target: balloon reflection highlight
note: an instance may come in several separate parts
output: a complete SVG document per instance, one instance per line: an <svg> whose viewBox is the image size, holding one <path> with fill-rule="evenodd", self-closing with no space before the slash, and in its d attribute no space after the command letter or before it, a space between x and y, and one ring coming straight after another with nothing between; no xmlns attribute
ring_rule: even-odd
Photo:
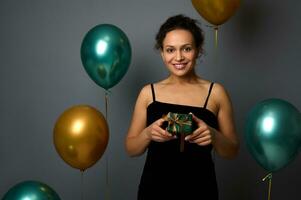
<svg viewBox="0 0 301 200"><path fill-rule="evenodd" d="M72 128L72 132L75 134L80 134L84 127L84 122L81 120L76 120L73 124L72 126L71 124Z"/></svg>
<svg viewBox="0 0 301 200"><path fill-rule="evenodd" d="M268 135L268 134L272 133L274 128L275 128L275 121L273 117L267 116L269 117L265 117L263 120L263 132Z"/></svg>
<svg viewBox="0 0 301 200"><path fill-rule="evenodd" d="M96 46L96 51L98 55L102 55L106 52L108 44L104 41L102 40L98 41L98 42Z"/></svg>

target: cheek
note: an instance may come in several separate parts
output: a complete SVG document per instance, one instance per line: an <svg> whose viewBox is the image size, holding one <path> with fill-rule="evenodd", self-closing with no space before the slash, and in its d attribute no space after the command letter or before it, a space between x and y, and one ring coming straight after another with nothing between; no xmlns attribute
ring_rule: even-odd
<svg viewBox="0 0 301 200"><path fill-rule="evenodd" d="M164 54L162 57L162 58L165 64L166 63L171 62L172 58L172 56Z"/></svg>
<svg viewBox="0 0 301 200"><path fill-rule="evenodd" d="M193 53L189 56L190 60L195 61L198 57L199 56L195 53Z"/></svg>

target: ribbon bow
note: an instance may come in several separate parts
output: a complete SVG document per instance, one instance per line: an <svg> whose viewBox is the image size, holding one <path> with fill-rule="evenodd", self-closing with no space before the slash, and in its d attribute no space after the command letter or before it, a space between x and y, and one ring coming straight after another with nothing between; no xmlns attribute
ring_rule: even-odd
<svg viewBox="0 0 301 200"><path fill-rule="evenodd" d="M190 114L181 114L169 112L165 118L168 122L168 128L167 128L169 132L176 133L182 133L182 132L186 133L186 131L182 129L184 125L186 125L190 127L192 126L192 118Z"/></svg>

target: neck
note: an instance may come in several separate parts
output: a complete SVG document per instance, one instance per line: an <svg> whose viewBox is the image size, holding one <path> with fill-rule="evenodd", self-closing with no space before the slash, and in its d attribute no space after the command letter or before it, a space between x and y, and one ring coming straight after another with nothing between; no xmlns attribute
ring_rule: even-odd
<svg viewBox="0 0 301 200"><path fill-rule="evenodd" d="M195 72L191 72L193 73L188 74L185 76L181 76L181 77L173 75L172 74L166 79L168 83L177 84L182 84L180 85L186 84L190 84L198 82L199 77L197 76Z"/></svg>

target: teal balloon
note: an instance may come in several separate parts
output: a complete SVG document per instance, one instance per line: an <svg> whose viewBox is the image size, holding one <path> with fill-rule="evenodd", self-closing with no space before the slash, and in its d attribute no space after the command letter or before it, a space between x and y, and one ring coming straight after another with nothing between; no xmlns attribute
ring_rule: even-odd
<svg viewBox="0 0 301 200"><path fill-rule="evenodd" d="M117 84L124 76L128 70L130 64L131 58L131 48L129 40L124 32L119 28L113 25L109 24L100 24L88 31L83 40L81 46L81 60L84 67L90 78L97 84L101 87L107 90Z"/></svg>
<svg viewBox="0 0 301 200"><path fill-rule="evenodd" d="M258 163L261 166L269 172L274 172L279 170L289 164L298 154L301 142L301 116L299 111L291 104L285 100L277 99L267 99L255 105L251 110L248 115L245 128L245 139L248 149L253 157Z"/></svg>
<svg viewBox="0 0 301 200"><path fill-rule="evenodd" d="M56 192L51 188L47 185L43 183L35 181L24 181L14 186L6 193L2 199L3 200L60 200L60 198Z"/></svg>

